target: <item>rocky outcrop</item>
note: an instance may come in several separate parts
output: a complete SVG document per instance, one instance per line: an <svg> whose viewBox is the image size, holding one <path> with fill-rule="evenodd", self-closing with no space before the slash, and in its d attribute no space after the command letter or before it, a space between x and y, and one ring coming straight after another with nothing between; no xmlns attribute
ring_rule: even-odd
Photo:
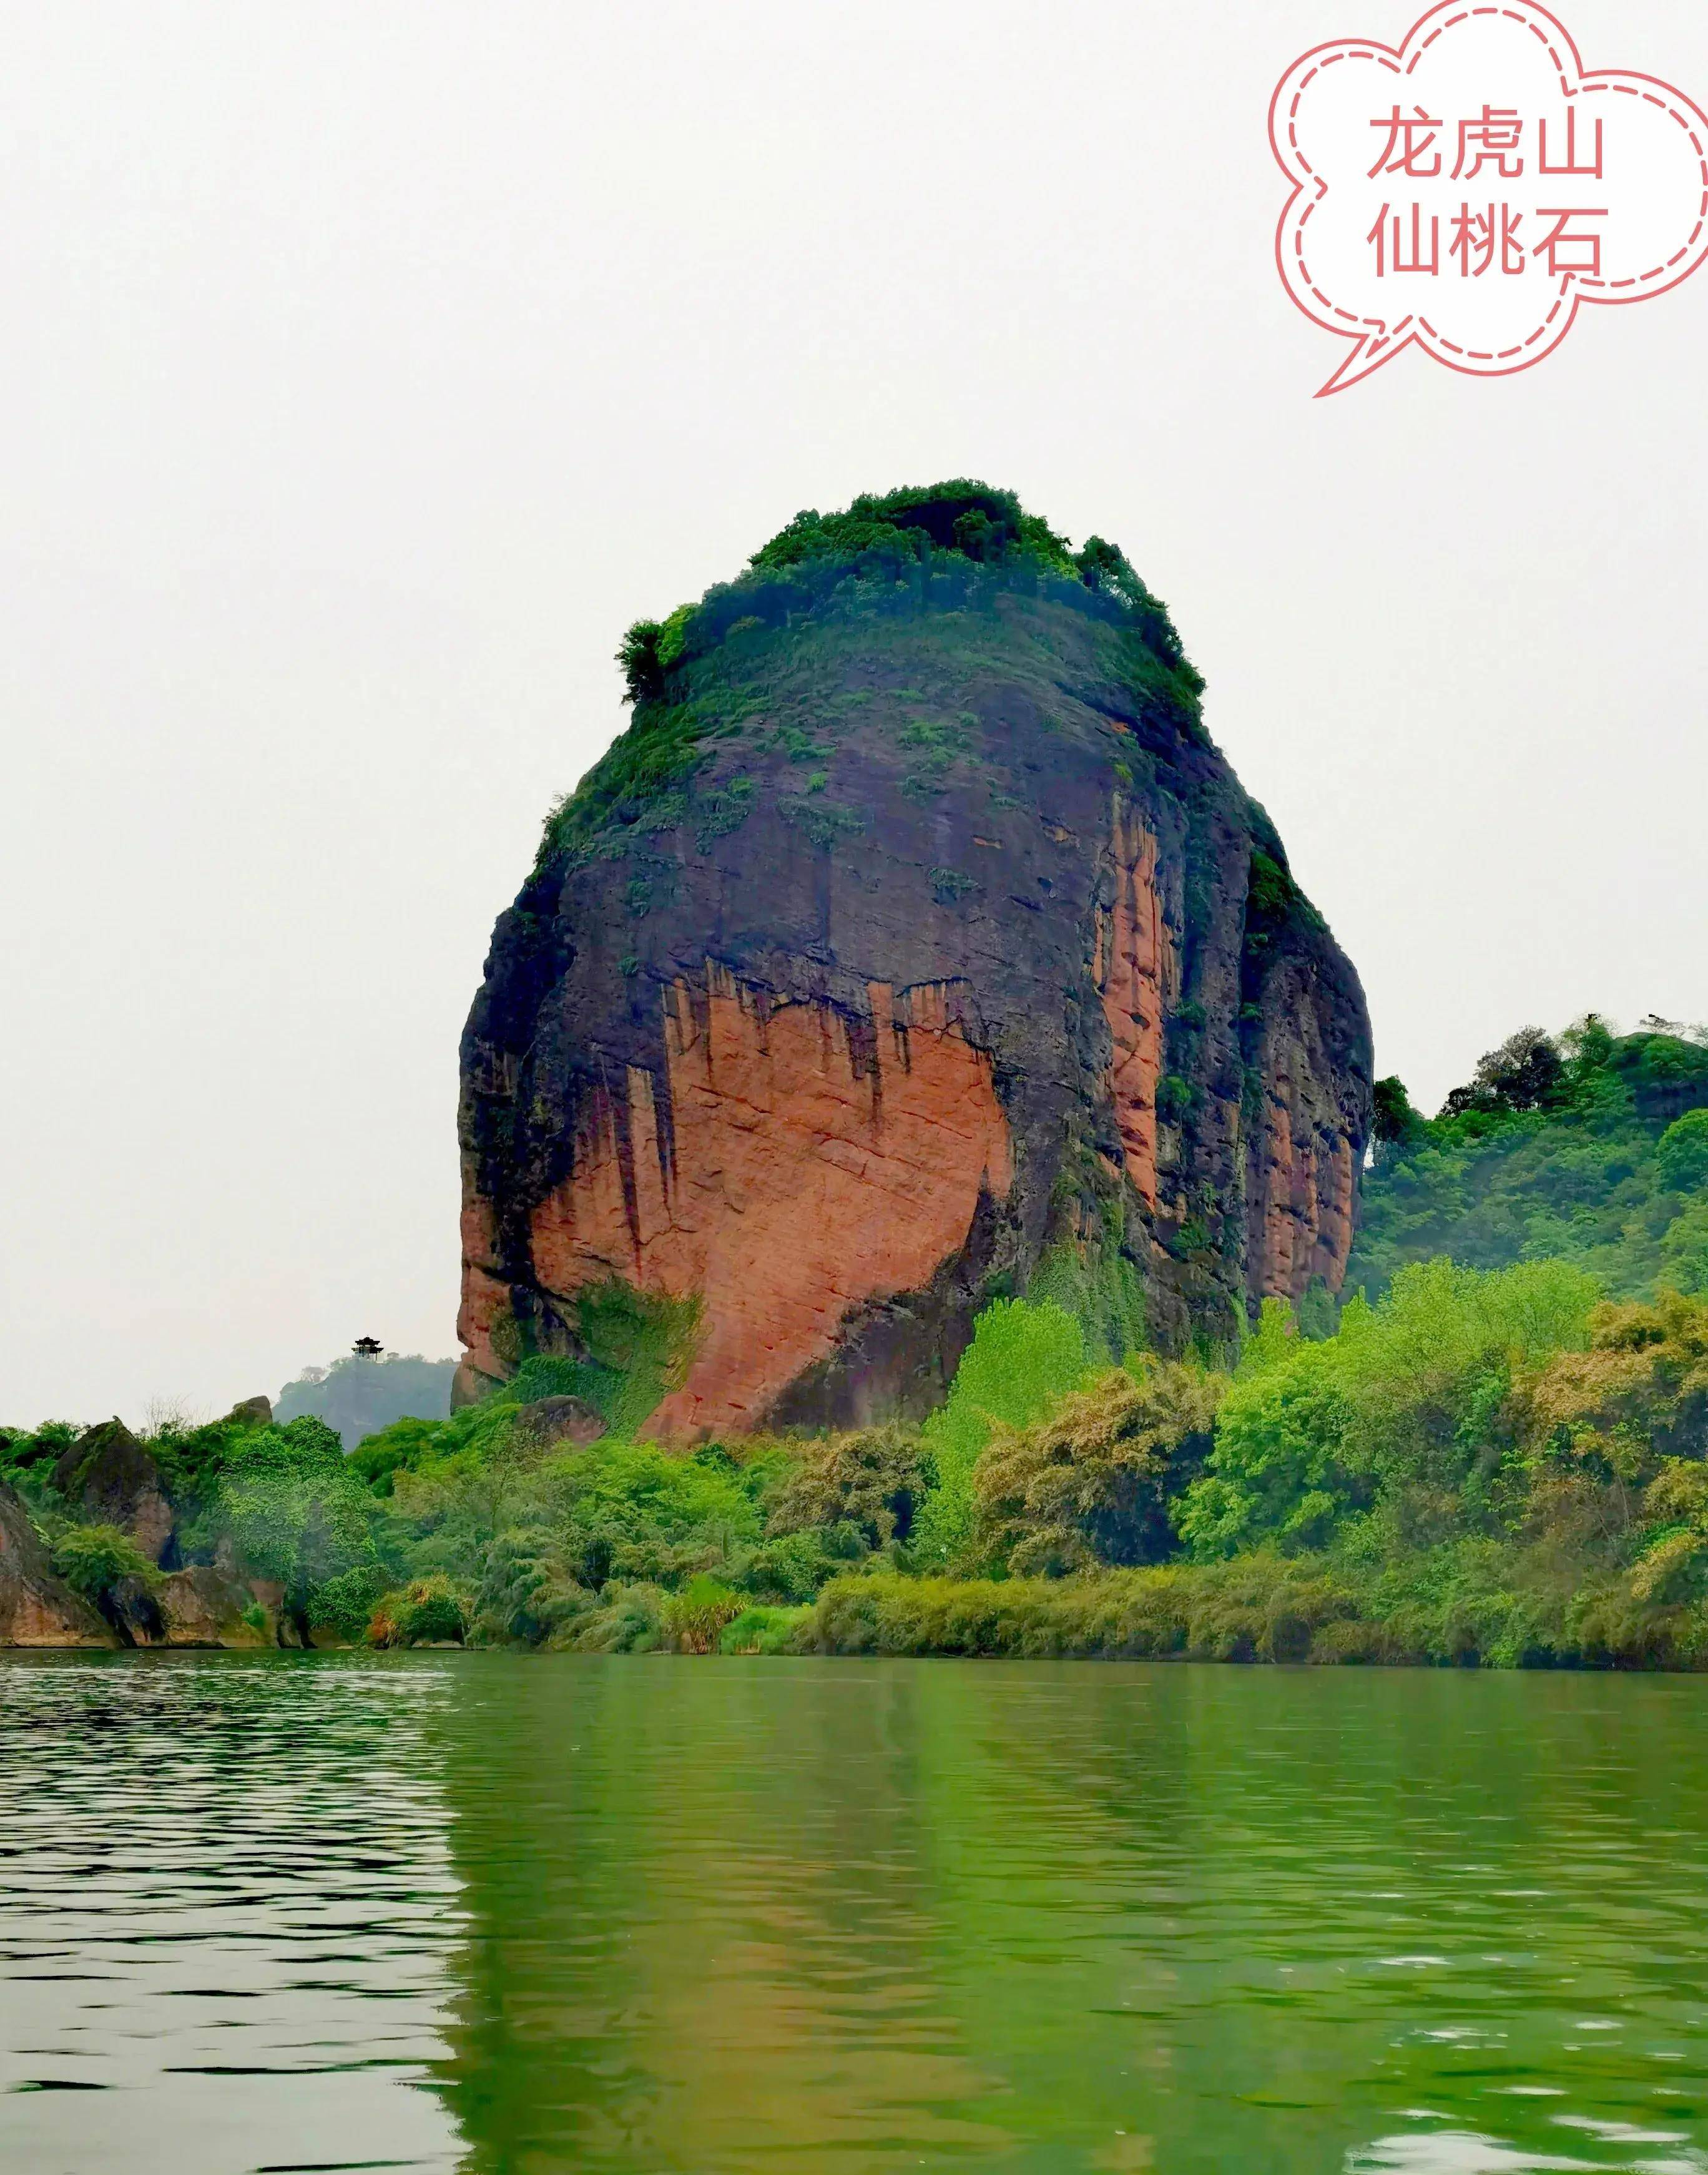
<svg viewBox="0 0 1708 2175"><path fill-rule="evenodd" d="M0 1482L0 1647L111 1647L119 1643L117 1635L89 1605L55 1575L46 1552L15 1491Z"/></svg>
<svg viewBox="0 0 1708 2175"><path fill-rule="evenodd" d="M586 1446L608 1432L605 1419L594 1406L574 1396L556 1396L534 1400L523 1408L515 1424L518 1439L538 1453L557 1445Z"/></svg>
<svg viewBox="0 0 1708 2175"><path fill-rule="evenodd" d="M192 1565L165 1576L155 1596L155 1620L142 1630L137 1643L193 1647L254 1647L268 1643L263 1633L246 1620L242 1611L252 1603L250 1591L241 1581L213 1565Z"/></svg>
<svg viewBox="0 0 1708 2175"><path fill-rule="evenodd" d="M499 927L463 1045L464 1398L502 1378L530 1351L586 1356L588 1295L620 1285L694 1324L648 1428L666 1440L921 1411L941 1394L981 1304L1003 1292L1071 1288L1093 1330L1178 1349L1196 1335L1225 1340L1262 1296L1338 1288L1351 1241L1371 1097L1369 1027L1356 974L1292 879L1280 841L1203 731L1193 676L1160 607L1106 545L1070 561L997 494L912 495L898 550L861 527L848 561L776 560L805 516L735 586L631 642L637 721L551 824L538 867ZM981 520L1022 541L990 546Z"/></svg>
<svg viewBox="0 0 1708 2175"><path fill-rule="evenodd" d="M167 1557L173 1534L174 1516L159 1467L145 1447L117 1418L89 1429L63 1452L52 1470L52 1486L76 1516L85 1522L113 1525L129 1533L144 1554L157 1565Z"/></svg>

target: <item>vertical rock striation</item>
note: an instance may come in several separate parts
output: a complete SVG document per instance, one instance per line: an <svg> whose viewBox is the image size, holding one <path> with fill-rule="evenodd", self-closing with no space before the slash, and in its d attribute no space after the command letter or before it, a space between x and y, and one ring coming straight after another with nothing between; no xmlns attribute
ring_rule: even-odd
<svg viewBox="0 0 1708 2175"><path fill-rule="evenodd" d="M537 867L500 925L463 1044L464 1398L534 1353L582 1353L590 1294L674 1303L691 1329L648 1429L666 1440L923 1410L942 1391L981 1303L1043 1283L1068 1293L1107 1341L1225 1339L1262 1296L1338 1289L1351 1242L1370 1103L1369 1032L1357 975L1291 877L1279 839L1202 730L1196 681L1163 611L1117 553L1095 541L1076 557L1004 495L960 484L797 520L740 581L629 641L636 721L550 823Z"/></svg>

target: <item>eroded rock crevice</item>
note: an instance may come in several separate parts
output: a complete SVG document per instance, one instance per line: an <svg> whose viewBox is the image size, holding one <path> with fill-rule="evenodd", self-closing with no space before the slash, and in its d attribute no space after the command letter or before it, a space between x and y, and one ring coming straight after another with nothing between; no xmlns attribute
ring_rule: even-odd
<svg viewBox="0 0 1708 2175"><path fill-rule="evenodd" d="M1110 908L1098 914L1093 971L1114 1050L1109 1080L1126 1173L1141 1200L1153 1211L1158 1200L1158 1088L1163 1076L1166 1017L1179 996L1179 954L1158 886L1158 842L1136 816L1117 805L1110 846L1114 894Z"/></svg>

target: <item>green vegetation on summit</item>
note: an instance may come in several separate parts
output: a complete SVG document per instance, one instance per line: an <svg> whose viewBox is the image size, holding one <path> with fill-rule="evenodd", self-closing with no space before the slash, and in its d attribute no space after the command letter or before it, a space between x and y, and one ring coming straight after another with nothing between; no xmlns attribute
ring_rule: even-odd
<svg viewBox="0 0 1708 2175"><path fill-rule="evenodd" d="M1068 607L1126 635L1125 673L1196 731L1203 681L1185 657L1166 607L1152 594L1119 548L1093 535L1076 554L1042 518L1024 511L1012 493L961 479L932 486L860 496L842 514L803 512L753 556L745 573L659 620L636 621L618 650L635 722L548 818L540 857L598 855L632 837L672 829L691 811L697 837L708 839L739 825L751 800L751 780L729 780L719 791L693 796L691 782L708 761L708 741L738 731L742 719L702 683L695 667L733 644L745 665L758 662L767 639L803 623L987 609L1003 592ZM943 767L941 740L921 739L922 791ZM811 766L832 751L797 728L800 745L789 748L789 759ZM800 820L831 827L855 819L823 803ZM809 768L803 797L824 791Z"/></svg>

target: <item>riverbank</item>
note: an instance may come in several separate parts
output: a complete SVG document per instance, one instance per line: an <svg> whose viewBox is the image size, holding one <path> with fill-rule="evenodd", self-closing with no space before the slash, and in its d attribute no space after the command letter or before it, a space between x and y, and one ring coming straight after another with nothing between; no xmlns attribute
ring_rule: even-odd
<svg viewBox="0 0 1708 2175"><path fill-rule="evenodd" d="M1608 1303L1586 1272L1556 1261L1481 1273L1441 1261L1404 1268L1377 1304L1349 1302L1333 1336L1311 1336L1289 1308L1272 1300L1237 1354L1169 1358L1140 1349L1114 1366L1076 1313L1049 1299L992 1301L941 1406L919 1425L898 1420L834 1433L777 1432L672 1450L643 1438L655 1386L629 1350L629 1371L535 1356L500 1391L444 1420L401 1419L350 1451L312 1416L279 1424L259 1399L208 1425L134 1435L119 1423L0 1435L0 1644L488 1645L594 1653L661 1651L1178 1657L1212 1660L1694 1669L1708 1661L1708 1295Z"/></svg>
<svg viewBox="0 0 1708 2175"><path fill-rule="evenodd" d="M1640 1608L1615 1578L1587 1591L1549 1581L1548 1567L1495 1551L1421 1558L1361 1581L1322 1560L1256 1559L1211 1566L1175 1565L1064 1579L956 1580L879 1576L834 1581L787 1631L773 1629L754 1649L828 1654L1173 1660L1215 1662L1698 1671L1708 1667L1708 1614L1700 1608ZM741 1652L740 1619L729 1648Z"/></svg>

